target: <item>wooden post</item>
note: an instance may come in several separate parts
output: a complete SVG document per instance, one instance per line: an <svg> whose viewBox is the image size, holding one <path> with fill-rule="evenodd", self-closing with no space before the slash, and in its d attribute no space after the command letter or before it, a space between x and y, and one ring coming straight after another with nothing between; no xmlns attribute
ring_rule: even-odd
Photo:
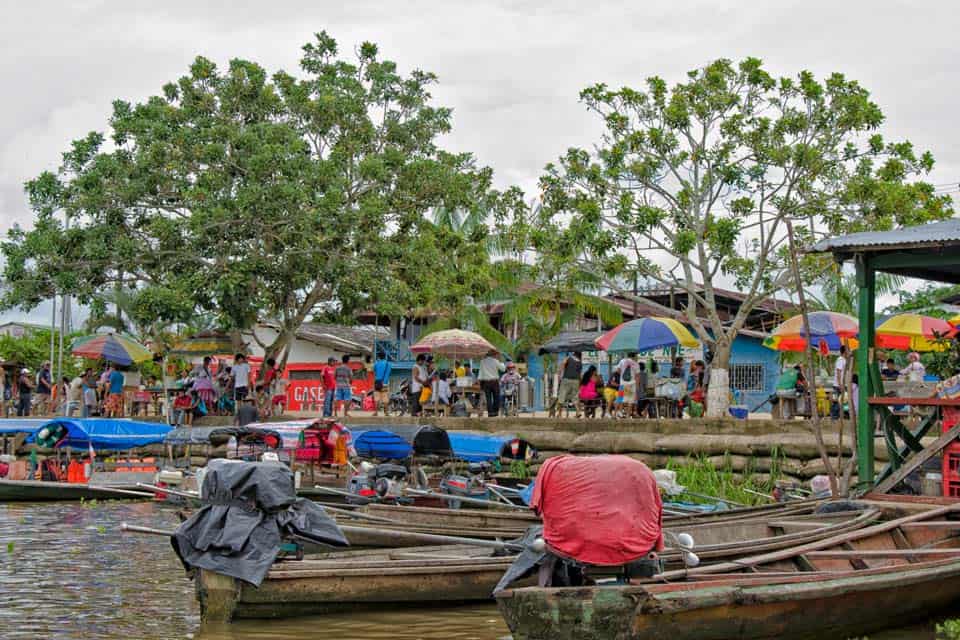
<svg viewBox="0 0 960 640"><path fill-rule="evenodd" d="M811 334L804 290L796 255L792 225L788 217L786 222L792 269L796 284L799 304L802 316L804 332L807 340L807 346L805 350L811 397L811 416L813 421L814 435L819 453L830 482L831 494L838 497L838 479L823 441L822 426L818 408L816 404L817 391L816 374L812 352L813 344Z"/></svg>
<svg viewBox="0 0 960 640"><path fill-rule="evenodd" d="M869 370L875 335L875 273L867 256L861 253L855 255L854 260L858 290L859 347L856 353L856 359L858 376L857 421L857 448L858 482L862 485L872 484L875 476L874 457L873 410L867 403L873 392Z"/></svg>
<svg viewBox="0 0 960 640"><path fill-rule="evenodd" d="M196 585L197 593L201 608L201 621L206 622L230 622L233 617L239 597L239 586L234 578L203 569L200 569Z"/></svg>

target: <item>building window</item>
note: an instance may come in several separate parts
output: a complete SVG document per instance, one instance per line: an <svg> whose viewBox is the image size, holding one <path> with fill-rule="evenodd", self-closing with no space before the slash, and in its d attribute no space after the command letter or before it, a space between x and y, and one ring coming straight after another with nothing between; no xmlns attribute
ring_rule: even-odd
<svg viewBox="0 0 960 640"><path fill-rule="evenodd" d="M758 364L751 363L747 364L732 364L730 370L730 382L731 388L744 392L761 392L765 391L764 384L765 373L763 364Z"/></svg>

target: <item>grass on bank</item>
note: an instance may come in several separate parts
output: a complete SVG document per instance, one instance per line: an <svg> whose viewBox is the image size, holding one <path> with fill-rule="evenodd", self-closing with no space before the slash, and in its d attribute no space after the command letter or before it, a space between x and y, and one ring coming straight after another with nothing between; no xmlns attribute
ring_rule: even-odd
<svg viewBox="0 0 960 640"><path fill-rule="evenodd" d="M785 480L781 466L782 454L775 449L771 454L769 471L761 471L756 468L752 458L743 470L735 470L730 456L726 455L722 464L717 465L706 456L691 455L684 458L670 459L665 467L677 473L677 483L694 493L717 497L747 505L756 505L769 504L770 500L750 492L752 491L766 496L770 496L778 480ZM706 499L683 495L680 499L691 502L710 502Z"/></svg>

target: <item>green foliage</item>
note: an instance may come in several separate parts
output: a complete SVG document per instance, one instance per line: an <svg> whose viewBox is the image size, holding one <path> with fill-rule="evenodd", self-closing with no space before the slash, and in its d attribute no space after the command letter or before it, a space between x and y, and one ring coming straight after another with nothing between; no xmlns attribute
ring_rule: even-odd
<svg viewBox="0 0 960 640"><path fill-rule="evenodd" d="M901 290L899 294L899 303L888 308L886 313L913 313L945 319L953 315L943 308L943 299L960 294L960 285L942 285L934 283L927 283L915 291L907 291Z"/></svg>
<svg viewBox="0 0 960 640"><path fill-rule="evenodd" d="M525 461L521 460L512 460L510 464L510 472L513 477L519 480L527 480L531 477L531 473L529 467Z"/></svg>
<svg viewBox="0 0 960 640"><path fill-rule="evenodd" d="M50 360L50 350L51 330L38 328L26 331L23 336L0 335L0 357L5 361L12 362L30 368L32 373L36 373L44 361ZM73 377L82 370L85 362L83 359L75 358L65 353L63 361L64 376ZM73 333L64 336L64 348L68 351L69 345L82 333ZM53 336L55 348L59 343L59 331L55 331Z"/></svg>
<svg viewBox="0 0 960 640"><path fill-rule="evenodd" d="M677 472L677 483L696 493L713 496L749 505L770 503L751 491L770 496L778 481L782 477L778 454L774 453L772 457L771 469L765 477L760 477L754 468L748 468L739 474L735 473L730 459L727 455L722 466L717 467L705 456L697 456L691 455L682 460L669 459L665 467ZM683 499L698 502L703 500L684 496Z"/></svg>
<svg viewBox="0 0 960 640"><path fill-rule="evenodd" d="M234 58L225 69L199 56L186 74L140 104L115 101L108 138L97 132L75 142L57 171L43 173L25 186L37 218L30 232L15 226L3 248L8 289L2 304L30 309L55 292L71 291L84 303L95 303L112 288L130 298L127 317L142 328L155 329L154 323L185 323L196 314L211 314L220 328L249 328L260 316L278 320L282 331L268 352L280 351L306 317L328 306L344 314L370 306L387 315L434 302L436 295L474 284L446 280L446 249L454 237L437 232L424 213L441 207L453 211L497 206L489 189L491 170L477 167L469 154L452 154L437 147L436 140L451 130L451 110L431 104L434 75L417 69L405 76L370 43L361 45L352 59L340 57L335 39L322 32L303 48L299 77L280 70L272 75L255 62Z"/></svg>
<svg viewBox="0 0 960 640"><path fill-rule="evenodd" d="M726 368L732 341L757 303L774 293L795 288L789 269L789 252L784 238L790 222L800 248L822 236L866 229L886 229L950 216L951 200L916 178L930 172L934 159L906 142L887 142L878 131L885 117L863 86L836 73L819 80L806 70L793 77L773 78L754 57L737 63L722 59L690 72L686 80L669 86L662 78L651 77L642 89L596 85L581 91L581 101L604 122L605 129L593 152L573 148L547 167L541 181L545 206L529 227L528 248L542 256L556 253L581 264L605 284L627 295L634 275L687 293L692 302L687 308L688 320L715 352L714 367ZM720 275L733 280L746 297L734 318L722 318L716 311L713 289ZM823 258L808 258L801 265L806 282L816 282L826 271ZM724 412L726 408L713 402L710 412Z"/></svg>
<svg viewBox="0 0 960 640"><path fill-rule="evenodd" d="M941 623L936 624L935 630L938 638L942 638L944 640L960 640L960 620L956 619L949 619Z"/></svg>

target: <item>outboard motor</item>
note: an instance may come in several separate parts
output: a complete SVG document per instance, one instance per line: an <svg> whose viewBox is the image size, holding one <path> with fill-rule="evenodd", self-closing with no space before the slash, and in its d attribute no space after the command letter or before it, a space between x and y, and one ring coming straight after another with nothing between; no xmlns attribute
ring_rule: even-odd
<svg viewBox="0 0 960 640"><path fill-rule="evenodd" d="M468 464L466 473L450 473L442 478L440 484L440 492L452 495L486 500L490 500L490 493L485 483L490 470L490 463L482 462ZM459 509L462 503L458 500L451 500L448 504L451 509Z"/></svg>
<svg viewBox="0 0 960 640"><path fill-rule="evenodd" d="M386 499L397 500L403 497L403 491L407 485L408 469L402 465L385 463L376 465L364 461L360 466L360 470L349 478L347 488L348 492L361 498L370 499Z"/></svg>

